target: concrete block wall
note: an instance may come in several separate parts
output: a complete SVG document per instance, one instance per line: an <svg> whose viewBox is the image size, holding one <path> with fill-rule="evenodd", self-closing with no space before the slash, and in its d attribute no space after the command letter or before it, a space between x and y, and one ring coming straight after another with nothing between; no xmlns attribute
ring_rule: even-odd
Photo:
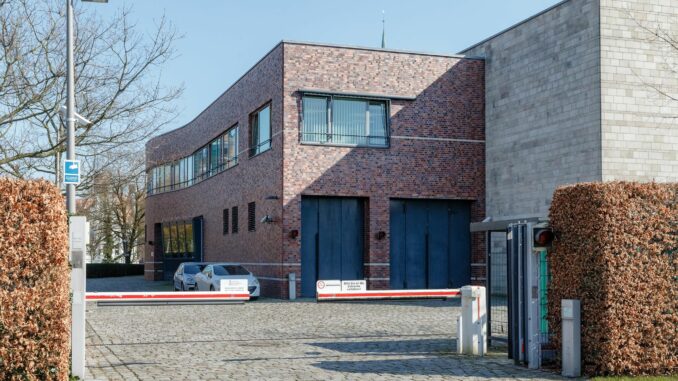
<svg viewBox="0 0 678 381"><path fill-rule="evenodd" d="M629 180L667 182L678 181L678 101L670 98L678 96L678 49L653 34L658 32L678 43L678 3L674 0L601 0L601 86L602 108L602 168L603 180Z"/></svg>
<svg viewBox="0 0 678 381"><path fill-rule="evenodd" d="M600 95L600 42L599 9L597 0L570 0L562 3L462 52L467 55L486 57L486 190L487 215L496 219L546 215L554 189L559 185L578 182L601 180Z"/></svg>

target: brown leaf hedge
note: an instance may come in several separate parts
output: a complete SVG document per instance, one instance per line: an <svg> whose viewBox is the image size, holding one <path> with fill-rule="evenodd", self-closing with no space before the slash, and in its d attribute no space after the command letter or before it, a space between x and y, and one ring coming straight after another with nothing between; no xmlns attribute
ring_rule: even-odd
<svg viewBox="0 0 678 381"><path fill-rule="evenodd" d="M70 271L68 261L68 227L64 199L57 188L47 181L29 181L0 179L0 380L67 380L69 369L70 337L70 308L69 293Z"/></svg>
<svg viewBox="0 0 678 381"><path fill-rule="evenodd" d="M556 343L560 349L560 300L566 298L580 299L582 310L582 366L587 375L641 375L677 374L678 370L678 184L614 182L610 183L584 183L556 189L550 211L550 221L556 236L549 257L552 280L548 292L548 318Z"/></svg>

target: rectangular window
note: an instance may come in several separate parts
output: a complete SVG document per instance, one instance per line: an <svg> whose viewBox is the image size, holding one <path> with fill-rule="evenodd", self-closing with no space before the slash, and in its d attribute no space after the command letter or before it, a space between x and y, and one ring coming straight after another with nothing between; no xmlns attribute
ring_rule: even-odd
<svg viewBox="0 0 678 381"><path fill-rule="evenodd" d="M329 131L329 97L308 96L304 96L302 101L303 115L303 124L302 141L307 142L315 142L324 143L328 141Z"/></svg>
<svg viewBox="0 0 678 381"><path fill-rule="evenodd" d="M170 250L176 257L179 252L178 239L178 233L177 224L172 222L171 227L171 237L172 235L171 241Z"/></svg>
<svg viewBox="0 0 678 381"><path fill-rule="evenodd" d="M232 228L232 233L238 233L238 208L239 207L235 206L231 208Z"/></svg>
<svg viewBox="0 0 678 381"><path fill-rule="evenodd" d="M191 221L189 221L184 223L185 225L186 242L185 244L187 253L191 254L194 252L193 235L193 226Z"/></svg>
<svg viewBox="0 0 678 381"><path fill-rule="evenodd" d="M186 239L185 224L181 222L177 224L178 234L177 238L178 246L178 252L182 254L186 253L187 252L185 244L186 243Z"/></svg>
<svg viewBox="0 0 678 381"><path fill-rule="evenodd" d="M187 183L186 186L189 186L193 184L194 176L194 157L193 155L186 157L186 179Z"/></svg>
<svg viewBox="0 0 678 381"><path fill-rule="evenodd" d="M229 209L227 208L228 209L223 209L223 221L222 219L223 226L223 230L222 234L224 235L228 234L229 230Z"/></svg>
<svg viewBox="0 0 678 381"><path fill-rule="evenodd" d="M256 206L255 202L251 202L249 203L248 204L248 231L252 232L256 230Z"/></svg>
<svg viewBox="0 0 678 381"><path fill-rule="evenodd" d="M162 223L162 235L163 251L165 255L169 255L170 251L171 240L170 229L170 225L166 223Z"/></svg>
<svg viewBox="0 0 678 381"><path fill-rule="evenodd" d="M302 99L302 129L301 138L302 142L356 146L388 147L387 101L375 100L334 96L317 96L305 95Z"/></svg>
<svg viewBox="0 0 678 381"><path fill-rule="evenodd" d="M168 191L171 189L172 179L172 175L171 164L170 164L163 166L164 178L163 191Z"/></svg>
<svg viewBox="0 0 678 381"><path fill-rule="evenodd" d="M238 156L238 126L236 125L228 130L223 136L223 162L225 168L229 168L237 164Z"/></svg>
<svg viewBox="0 0 678 381"><path fill-rule="evenodd" d="M271 148L271 134L270 111L270 104L250 116L250 135L251 139L250 144L250 158Z"/></svg>
<svg viewBox="0 0 678 381"><path fill-rule="evenodd" d="M210 159L209 157L210 163L209 167L210 169L210 176L214 175L222 169L221 163L222 159L222 155L221 148L222 138L214 139L210 144Z"/></svg>
<svg viewBox="0 0 678 381"><path fill-rule="evenodd" d="M172 166L173 175L172 178L172 189L179 189L180 187L180 167L178 162L175 162Z"/></svg>
<svg viewBox="0 0 678 381"><path fill-rule="evenodd" d="M186 186L186 158L179 160L179 173L177 186L176 188L180 189Z"/></svg>

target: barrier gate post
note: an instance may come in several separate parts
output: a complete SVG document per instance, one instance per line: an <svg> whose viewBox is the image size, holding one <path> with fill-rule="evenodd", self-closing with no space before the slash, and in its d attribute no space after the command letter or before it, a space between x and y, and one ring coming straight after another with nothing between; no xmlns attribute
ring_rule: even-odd
<svg viewBox="0 0 678 381"><path fill-rule="evenodd" d="M487 323L486 300L486 292L485 287L479 286L465 286L461 288L462 308L462 312L458 319L458 329L457 333L458 353L484 356L487 346Z"/></svg>

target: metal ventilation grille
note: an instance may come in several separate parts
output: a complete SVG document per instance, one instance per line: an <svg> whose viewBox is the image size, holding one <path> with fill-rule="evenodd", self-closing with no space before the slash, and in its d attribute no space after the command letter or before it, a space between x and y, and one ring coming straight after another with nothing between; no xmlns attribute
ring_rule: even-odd
<svg viewBox="0 0 678 381"><path fill-rule="evenodd" d="M256 230L256 207L255 202L251 202L249 203L248 204L248 231L252 232Z"/></svg>
<svg viewBox="0 0 678 381"><path fill-rule="evenodd" d="M229 233L229 209L227 208L225 209L223 209L223 235L225 235Z"/></svg>
<svg viewBox="0 0 678 381"><path fill-rule="evenodd" d="M238 208L239 207L235 206L231 208L232 227L231 228L232 233L238 233Z"/></svg>

